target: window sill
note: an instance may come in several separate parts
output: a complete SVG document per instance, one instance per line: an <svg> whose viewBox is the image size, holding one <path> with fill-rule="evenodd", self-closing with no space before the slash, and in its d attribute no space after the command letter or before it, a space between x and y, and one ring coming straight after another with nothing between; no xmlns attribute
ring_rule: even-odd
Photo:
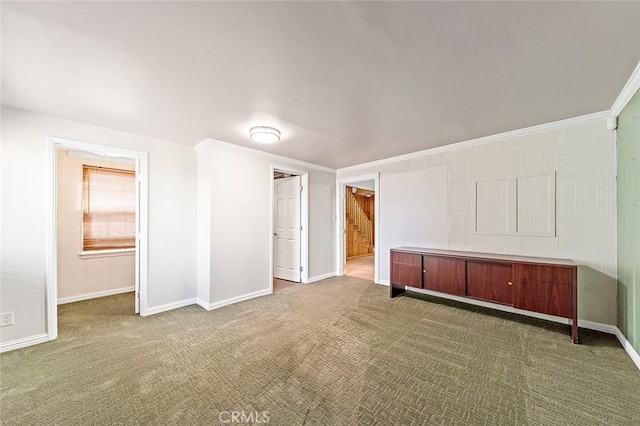
<svg viewBox="0 0 640 426"><path fill-rule="evenodd" d="M106 257L125 256L135 254L136 248L128 248L126 249L99 250L91 251L84 251L79 253L79 257L83 259L98 258Z"/></svg>

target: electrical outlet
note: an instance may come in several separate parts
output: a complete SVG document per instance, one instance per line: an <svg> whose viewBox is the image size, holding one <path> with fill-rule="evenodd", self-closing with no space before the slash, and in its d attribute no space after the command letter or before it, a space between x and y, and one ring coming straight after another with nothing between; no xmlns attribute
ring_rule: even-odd
<svg viewBox="0 0 640 426"><path fill-rule="evenodd" d="M14 323L14 313L12 312L6 312L8 313L4 313L0 314L0 327L4 327L6 326L13 325Z"/></svg>

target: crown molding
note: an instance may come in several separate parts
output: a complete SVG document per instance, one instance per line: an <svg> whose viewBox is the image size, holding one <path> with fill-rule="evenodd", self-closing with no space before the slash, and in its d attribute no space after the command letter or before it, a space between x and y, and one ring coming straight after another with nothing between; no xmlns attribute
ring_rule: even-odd
<svg viewBox="0 0 640 426"><path fill-rule="evenodd" d="M210 148L211 144L211 140L209 139L204 139L193 147L195 151L196 151L199 153L204 151L209 148Z"/></svg>
<svg viewBox="0 0 640 426"><path fill-rule="evenodd" d="M572 126L604 120L611 115L611 111L604 111L595 113L524 128L469 140L401 155L345 167L337 169L337 174L363 169L380 166L403 161L411 160L437 154L485 144L501 140L535 134L564 128Z"/></svg>
<svg viewBox="0 0 640 426"><path fill-rule="evenodd" d="M207 138L199 143L194 148L196 151L201 152L210 147L216 145L229 149L277 161L306 168L335 174L338 170L327 167L287 157L262 151L255 149L233 144L227 142L216 140L211 138Z"/></svg>
<svg viewBox="0 0 640 426"><path fill-rule="evenodd" d="M611 114L614 116L618 116L636 92L640 87L640 62L636 67L629 79L613 104L611 108Z"/></svg>

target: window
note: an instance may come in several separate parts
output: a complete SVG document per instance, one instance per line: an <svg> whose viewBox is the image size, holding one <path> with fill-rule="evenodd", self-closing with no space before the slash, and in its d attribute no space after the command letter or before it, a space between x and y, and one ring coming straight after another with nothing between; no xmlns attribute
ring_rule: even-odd
<svg viewBox="0 0 640 426"><path fill-rule="evenodd" d="M135 248L135 172L131 171L83 165L83 183L82 198L83 220L83 251Z"/></svg>

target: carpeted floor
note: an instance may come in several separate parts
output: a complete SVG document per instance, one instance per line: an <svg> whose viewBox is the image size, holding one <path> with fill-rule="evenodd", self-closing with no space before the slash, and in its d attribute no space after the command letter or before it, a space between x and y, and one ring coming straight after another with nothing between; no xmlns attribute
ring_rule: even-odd
<svg viewBox="0 0 640 426"><path fill-rule="evenodd" d="M346 425L636 425L640 424L640 373L613 336L581 330L582 345L570 344L568 327L427 297L405 296L389 300L388 288L345 276L307 285L287 287L276 293L209 312L193 306L145 318L132 315L132 295L122 295L59 306L60 334L56 341L1 355L1 420L2 425L58 424L211 425L232 424L232 411L244 413L244 424L258 423L287 426L309 424Z"/></svg>

